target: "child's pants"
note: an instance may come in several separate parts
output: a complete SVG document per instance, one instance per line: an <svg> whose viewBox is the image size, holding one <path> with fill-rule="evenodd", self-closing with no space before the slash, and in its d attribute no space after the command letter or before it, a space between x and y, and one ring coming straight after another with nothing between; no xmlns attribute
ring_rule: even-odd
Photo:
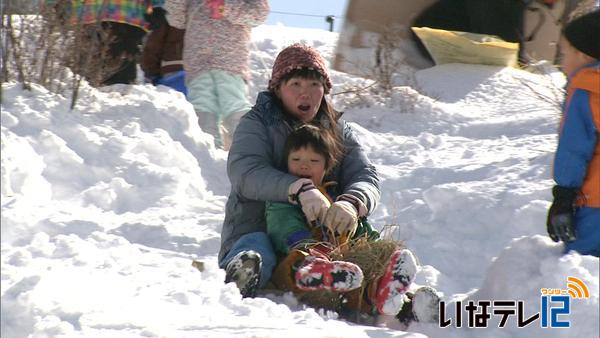
<svg viewBox="0 0 600 338"><path fill-rule="evenodd" d="M233 131L237 125L241 116L251 109L252 106L247 98L247 88L244 80L241 75L229 73L221 70L210 70L199 75L194 78L187 81L188 97L188 101L191 102L198 116L199 124L202 130L214 136L216 144L221 147L228 149Z"/></svg>
<svg viewBox="0 0 600 338"><path fill-rule="evenodd" d="M583 208L578 209L575 215L576 233L576 240L565 244L565 252L572 250L574 250L583 255L592 255L600 258L600 208L581 207Z"/></svg>

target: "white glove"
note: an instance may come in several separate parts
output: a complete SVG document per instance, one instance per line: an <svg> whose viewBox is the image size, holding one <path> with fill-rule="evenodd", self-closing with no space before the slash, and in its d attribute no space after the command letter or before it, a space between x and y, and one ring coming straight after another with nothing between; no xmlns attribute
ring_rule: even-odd
<svg viewBox="0 0 600 338"><path fill-rule="evenodd" d="M331 204L327 198L316 188L311 180L306 178L302 178L291 184L288 190L288 198L291 204L299 204L302 208L304 214L309 222L317 220L323 222L326 213Z"/></svg>
<svg viewBox="0 0 600 338"><path fill-rule="evenodd" d="M353 205L353 204L345 200L338 200L331 205L327 212L323 223L334 233L342 235L347 233L349 238L353 236L358 226L358 214L357 210Z"/></svg>

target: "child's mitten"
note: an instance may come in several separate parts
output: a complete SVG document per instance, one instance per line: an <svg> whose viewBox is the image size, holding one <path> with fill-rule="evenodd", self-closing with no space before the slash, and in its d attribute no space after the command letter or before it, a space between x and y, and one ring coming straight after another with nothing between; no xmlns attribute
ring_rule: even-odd
<svg viewBox="0 0 600 338"><path fill-rule="evenodd" d="M547 231L552 240L556 242L560 241L569 242L575 240L574 211L573 205L577 196L579 188L569 188L556 185L553 189L554 200L549 210L547 220Z"/></svg>
<svg viewBox="0 0 600 338"><path fill-rule="evenodd" d="M288 189L288 194L289 202L293 204L299 204L301 207L306 217L309 222L316 220L322 221L324 218L327 211L330 206L329 200L316 188L311 180L306 178L301 178L290 185Z"/></svg>
<svg viewBox="0 0 600 338"><path fill-rule="evenodd" d="M341 234L339 235L348 234L350 238L355 233L358 223L358 213L355 207L349 202L344 200L333 202L333 205L328 209L323 223L334 233Z"/></svg>

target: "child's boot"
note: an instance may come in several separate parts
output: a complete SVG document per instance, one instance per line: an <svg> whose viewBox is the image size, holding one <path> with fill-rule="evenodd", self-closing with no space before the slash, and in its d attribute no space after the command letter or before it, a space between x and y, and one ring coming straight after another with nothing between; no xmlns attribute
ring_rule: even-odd
<svg viewBox="0 0 600 338"><path fill-rule="evenodd" d="M427 323L436 323L439 319L439 305L441 300L435 289L427 285L416 290L412 298L412 312L416 321Z"/></svg>
<svg viewBox="0 0 600 338"><path fill-rule="evenodd" d="M363 272L356 264L343 261L334 261L321 257L308 256L300 266L295 274L296 285L300 290L307 291L327 290L334 292L347 292L359 288L363 280Z"/></svg>
<svg viewBox="0 0 600 338"><path fill-rule="evenodd" d="M401 310L395 317L402 323L408 326L412 322L433 323L437 323L439 319L439 306L441 299L434 288L427 286L425 286L418 289L413 293L407 291L405 300Z"/></svg>
<svg viewBox="0 0 600 338"><path fill-rule="evenodd" d="M226 276L225 283L233 282L236 284L241 293L242 297L254 297L258 288L261 270L262 268L262 260L259 253L251 250L243 251L237 254L228 264L226 268Z"/></svg>
<svg viewBox="0 0 600 338"><path fill-rule="evenodd" d="M379 313L387 315L396 315L400 310L403 304L404 295L415 277L417 270L416 260L413 254L407 249L402 249L394 252L391 257L384 273L378 282L375 303L377 309Z"/></svg>

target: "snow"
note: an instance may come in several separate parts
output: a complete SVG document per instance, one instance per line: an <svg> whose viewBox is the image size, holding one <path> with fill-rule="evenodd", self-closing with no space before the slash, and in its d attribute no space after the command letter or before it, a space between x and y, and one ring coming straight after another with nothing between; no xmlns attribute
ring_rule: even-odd
<svg viewBox="0 0 600 338"><path fill-rule="evenodd" d="M224 272L218 268L216 259L229 184L226 174L226 152L215 148L212 137L199 129L192 106L178 93L167 88L144 85L119 85L98 89L84 85L76 109L69 110L70 98L54 94L34 85L32 91L23 91L18 83L2 83L1 205L1 331L3 337L499 337L599 337L599 258L571 253L562 255L562 244L553 243L545 234L545 215L551 199L551 170L564 77L557 72L538 74L510 68L452 64L421 70L403 67L389 98L368 93L361 99L350 94L333 96L334 106L345 111L344 118L352 122L370 159L376 164L381 176L382 200L370 220L373 225L398 239L414 252L420 264L414 286L432 286L441 293L450 317L456 301L523 300L527 317L540 311L540 288L565 288L568 275L579 278L589 288L590 298L571 300L571 314L559 317L571 321L569 329L541 328L539 320L524 328L517 328L515 315L500 329L497 316L491 318L488 329L441 327L436 323L415 323L406 328L388 317L376 327L340 321L336 313L306 309L289 294L242 299L234 284L223 284ZM266 87L272 63L279 50L293 42L304 42L316 47L331 61L338 33L278 26L260 26L253 31L250 90L251 98ZM371 83L358 77L333 71L334 93ZM190 265L194 259L204 262L203 272Z"/></svg>

